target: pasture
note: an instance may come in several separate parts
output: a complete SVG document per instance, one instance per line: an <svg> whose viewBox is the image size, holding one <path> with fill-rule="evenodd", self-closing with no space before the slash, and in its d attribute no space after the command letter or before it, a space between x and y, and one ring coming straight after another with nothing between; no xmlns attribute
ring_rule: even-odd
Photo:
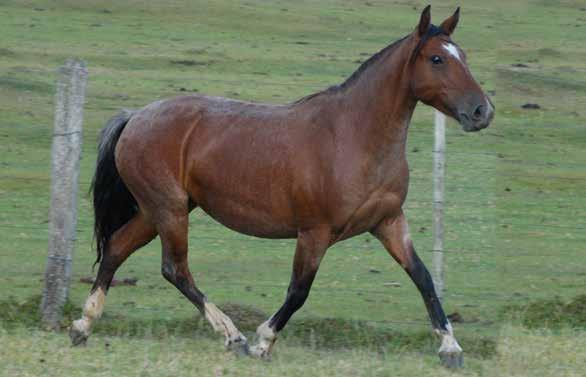
<svg viewBox="0 0 586 377"><path fill-rule="evenodd" d="M85 348L70 348L67 334L43 332L38 326L38 304L46 258L55 70L70 56L87 60L89 76L86 98L78 230L70 297L64 324L77 315L90 287L79 279L93 276L92 221L88 189L94 167L97 135L107 119L121 108L138 108L156 99L194 92L275 103L291 101L344 80L369 56L413 30L425 2L415 1L193 1L139 1L0 1L0 147L0 374L9 375L249 375L451 375L437 366L436 346L419 293L402 270L371 235L360 236L334 246L326 255L308 301L283 332L271 363L237 358L222 351L222 339L207 328L193 306L160 275L160 244L157 239L131 257L115 277L137 279L137 285L111 288L103 316ZM586 367L584 349L584 310L563 311L572 305L532 305L554 299L579 305L585 286L586 176L584 146L586 142L586 6L580 1L470 1L465 2L454 40L466 51L471 70L495 103L497 114L491 127L479 133L466 134L451 120L448 126L446 198L446 311L463 317L454 327L465 353L466 368L456 374L490 376L578 376ZM260 240L231 232L196 210L190 224L190 265L198 286L248 333L281 305L289 279L294 240ZM431 267L433 110L420 104L412 121L408 144L411 184L406 210L418 254ZM432 3L432 21L438 22L453 12L456 1ZM524 320L534 309L543 323ZM551 308L562 311L548 322ZM538 109L521 108L528 103L540 105Z"/></svg>

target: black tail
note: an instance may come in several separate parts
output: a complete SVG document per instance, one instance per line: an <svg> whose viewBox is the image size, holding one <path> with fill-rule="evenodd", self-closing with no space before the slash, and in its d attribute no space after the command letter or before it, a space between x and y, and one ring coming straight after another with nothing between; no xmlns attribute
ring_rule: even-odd
<svg viewBox="0 0 586 377"><path fill-rule="evenodd" d="M115 232L137 214L137 203L119 175L115 162L115 148L122 132L132 115L131 111L123 110L109 121L101 132L98 149L96 169L90 190L93 194L94 218L95 216L94 234L97 250L97 258L95 264L100 262L110 239Z"/></svg>

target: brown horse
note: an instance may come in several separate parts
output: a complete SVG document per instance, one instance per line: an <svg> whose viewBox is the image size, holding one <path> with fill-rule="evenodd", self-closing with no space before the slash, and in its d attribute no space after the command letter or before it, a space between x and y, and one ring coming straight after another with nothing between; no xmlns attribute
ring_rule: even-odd
<svg viewBox="0 0 586 377"><path fill-rule="evenodd" d="M112 119L102 132L93 189L99 271L81 318L73 323L70 334L74 344L86 342L93 321L101 315L106 293L116 270L135 251L159 235L162 243L162 274L194 304L216 330L224 333L227 345L259 357L268 357L279 333L293 314L304 304L325 251L335 243L365 232L371 232L380 240L388 252L407 272L421 293L435 331L441 338L440 356L448 365L459 364L462 352L435 292L430 275L413 248L402 206L407 195L409 176L405 150L409 123L417 103L421 101L458 120L466 131L476 131L487 127L492 119L494 108L469 71L464 53L450 38L458 22L459 9L438 27L430 23L430 6L423 11L415 31L378 52L343 83L286 105L268 105L197 95L179 97L153 103L136 112L124 112ZM196 286L188 266L188 214L198 206L217 221L240 233L267 238L298 238L292 274L284 305L257 329L258 344L249 348L246 339L233 324Z"/></svg>

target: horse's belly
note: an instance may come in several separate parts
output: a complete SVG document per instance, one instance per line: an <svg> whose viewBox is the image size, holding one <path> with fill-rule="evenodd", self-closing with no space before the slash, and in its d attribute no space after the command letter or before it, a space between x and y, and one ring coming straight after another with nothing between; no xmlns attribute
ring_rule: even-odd
<svg viewBox="0 0 586 377"><path fill-rule="evenodd" d="M292 222L285 219L283 213L272 213L269 211L261 209L228 199L219 197L211 199L200 199L198 205L210 216L223 225L231 229L240 233L252 236L266 238L295 238L297 235L297 228Z"/></svg>

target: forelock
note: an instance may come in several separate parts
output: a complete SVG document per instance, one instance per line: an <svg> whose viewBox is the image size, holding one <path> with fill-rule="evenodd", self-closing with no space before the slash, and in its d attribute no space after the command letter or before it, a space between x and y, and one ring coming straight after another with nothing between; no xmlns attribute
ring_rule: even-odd
<svg viewBox="0 0 586 377"><path fill-rule="evenodd" d="M411 56L410 62L413 63L420 53L422 49L430 38L441 35L448 36L450 35L442 29L442 28L432 24L428 29L428 30L420 39Z"/></svg>

